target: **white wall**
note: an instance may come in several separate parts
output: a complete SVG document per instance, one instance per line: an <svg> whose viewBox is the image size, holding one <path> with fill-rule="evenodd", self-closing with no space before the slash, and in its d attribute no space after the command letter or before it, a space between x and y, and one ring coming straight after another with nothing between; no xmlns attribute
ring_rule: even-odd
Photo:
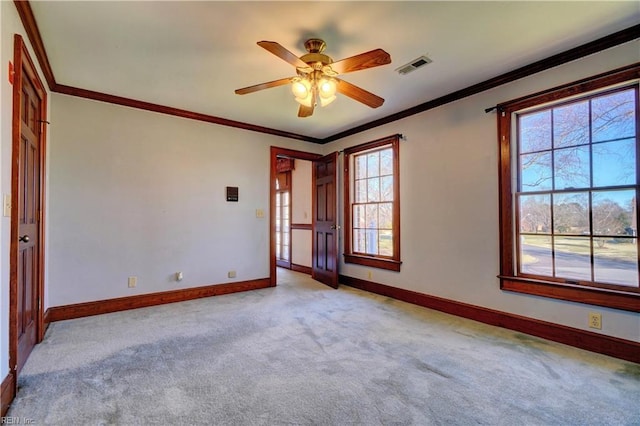
<svg viewBox="0 0 640 426"><path fill-rule="evenodd" d="M8 63L13 62L14 48L14 34L21 35L35 64L42 82L46 87L46 82L37 61L34 53L13 2L5 1L0 1L0 117L0 201L4 194L11 194L12 121L12 92L13 88L8 79ZM10 233L10 218L0 216L0 382L9 374L9 361L8 357L9 345L9 255ZM47 97L50 95L47 87ZM45 292L45 303L47 297Z"/></svg>
<svg viewBox="0 0 640 426"><path fill-rule="evenodd" d="M341 263L341 274L363 279L372 271L371 280L388 285L586 330L588 313L592 311L603 312L603 334L640 342L640 314L501 291L496 276L499 272L498 185L498 151L496 113L486 114L484 109L502 102L640 61L640 43L635 41L459 101L325 145L325 154L361 143L398 133L407 137L400 145L401 242L402 267L400 273Z"/></svg>
<svg viewBox="0 0 640 426"><path fill-rule="evenodd" d="M292 224L312 224L312 162L303 160L295 160L295 168L292 172ZM311 267L312 265L312 230L294 229L292 232L292 263L297 265Z"/></svg>
<svg viewBox="0 0 640 426"><path fill-rule="evenodd" d="M256 218L256 208L269 212L270 145L310 150L313 145L272 136L62 95L54 94L52 101L49 210L49 281L50 305L55 306L198 286L269 277L269 217ZM225 186L239 186L239 202L225 202ZM138 276L137 288L127 288L128 276ZM178 283L173 277L176 271L183 271L184 280ZM229 270L237 271L236 279L226 278Z"/></svg>

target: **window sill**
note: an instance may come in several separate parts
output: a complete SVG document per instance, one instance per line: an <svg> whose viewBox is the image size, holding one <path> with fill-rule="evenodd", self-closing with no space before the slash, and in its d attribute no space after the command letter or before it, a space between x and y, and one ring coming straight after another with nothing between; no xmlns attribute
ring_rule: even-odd
<svg viewBox="0 0 640 426"><path fill-rule="evenodd" d="M360 255L352 254L344 254L345 263L351 263L371 267L399 272L400 270L401 261L390 259Z"/></svg>
<svg viewBox="0 0 640 426"><path fill-rule="evenodd" d="M592 287L586 287L577 285L563 284L520 277L504 276L501 275L497 277L501 280L500 288L503 290L570 301L623 310L634 312L640 312L640 294L609 290Z"/></svg>

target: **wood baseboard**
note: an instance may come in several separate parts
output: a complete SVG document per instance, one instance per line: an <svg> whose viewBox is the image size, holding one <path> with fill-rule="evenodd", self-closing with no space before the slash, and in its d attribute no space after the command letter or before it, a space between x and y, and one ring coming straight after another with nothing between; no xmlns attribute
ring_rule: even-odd
<svg viewBox="0 0 640 426"><path fill-rule="evenodd" d="M49 326L51 322L50 315L50 309L47 309L44 314L43 317L43 327L42 332L40 337L40 341L43 339Z"/></svg>
<svg viewBox="0 0 640 426"><path fill-rule="evenodd" d="M340 283L356 288L410 303L491 325L525 333L531 335L594 352L633 362L640 363L640 343L534 319L438 297L347 276L340 274Z"/></svg>
<svg viewBox="0 0 640 426"><path fill-rule="evenodd" d="M9 373L2 382L0 389L0 417L4 418L8 410L9 406L15 397L16 387L15 380L15 376L13 372L9 372Z"/></svg>
<svg viewBox="0 0 640 426"><path fill-rule="evenodd" d="M291 270L298 272L304 273L310 275L312 274L312 269L311 267L295 264L292 263L291 266Z"/></svg>
<svg viewBox="0 0 640 426"><path fill-rule="evenodd" d="M52 322L121 311L126 310L184 301L239 292L265 288L272 286L269 278L259 279L239 282L213 285L170 291L110 299L83 303L52 307L48 309L46 315L51 323Z"/></svg>

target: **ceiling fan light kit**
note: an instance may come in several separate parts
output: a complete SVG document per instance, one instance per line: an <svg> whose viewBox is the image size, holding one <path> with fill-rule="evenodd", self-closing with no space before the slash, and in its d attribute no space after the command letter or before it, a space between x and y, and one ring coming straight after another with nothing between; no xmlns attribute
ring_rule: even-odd
<svg viewBox="0 0 640 426"><path fill-rule="evenodd" d="M323 53L327 44L321 39L313 38L305 41L305 47L308 53L302 56L298 57L277 43L270 41L263 41L256 43L270 52L296 67L297 76L237 89L234 93L242 95L265 89L290 83L294 98L300 105L298 117L307 117L312 115L318 99L322 108L336 100L336 93L340 93L372 108L376 108L384 104L384 99L359 87L337 78L337 75L361 70L391 63L390 55L382 49L377 49L335 62L330 57Z"/></svg>
<svg viewBox="0 0 640 426"><path fill-rule="evenodd" d="M311 72L313 73L292 78L292 84L291 88L297 102L307 107L311 107L315 100L320 99L320 103L322 107L328 105L336 99L337 84L334 78L323 76L319 77L318 71Z"/></svg>

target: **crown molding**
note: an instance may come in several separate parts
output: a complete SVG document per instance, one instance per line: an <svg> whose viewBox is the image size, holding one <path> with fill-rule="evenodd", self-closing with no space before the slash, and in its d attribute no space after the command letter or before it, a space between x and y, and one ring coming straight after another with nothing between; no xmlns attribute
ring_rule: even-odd
<svg viewBox="0 0 640 426"><path fill-rule="evenodd" d="M104 102L154 112L210 123L267 134L319 144L323 141L316 138L251 124L181 109L118 96L64 85L57 84L53 91L57 93Z"/></svg>

